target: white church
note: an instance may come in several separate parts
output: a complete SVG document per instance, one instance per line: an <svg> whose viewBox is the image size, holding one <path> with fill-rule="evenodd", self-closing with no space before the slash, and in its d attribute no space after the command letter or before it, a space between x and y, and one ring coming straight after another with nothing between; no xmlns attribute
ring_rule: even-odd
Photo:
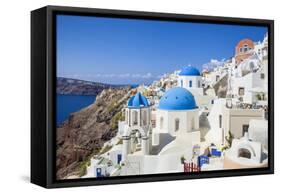
<svg viewBox="0 0 281 194"><path fill-rule="evenodd" d="M190 65L188 66L187 66L180 71L178 81L178 86L184 88L188 89L191 92L195 92L200 94L203 95L202 78L201 74L200 74L199 70L194 67Z"/></svg>
<svg viewBox="0 0 281 194"><path fill-rule="evenodd" d="M188 90L194 97L198 107L199 108L209 107L212 102L216 97L215 98L215 93L213 89L209 89L209 93L208 94L204 94L204 82L203 78L198 69L193 66L189 65L185 67L179 72L177 81L178 87L184 88Z"/></svg>
<svg viewBox="0 0 281 194"><path fill-rule="evenodd" d="M156 127L152 129L151 124L151 107L148 100L144 96L139 93L136 94L129 99L125 111L125 121L120 121L118 134L122 139L122 166L120 174L128 175L131 174L143 174L175 172L183 172L183 167L181 163L181 157L191 160L193 156L193 152L192 151L193 145L198 144L200 140L198 108L193 95L186 88L176 87L175 88L169 89L161 98L156 111Z"/></svg>

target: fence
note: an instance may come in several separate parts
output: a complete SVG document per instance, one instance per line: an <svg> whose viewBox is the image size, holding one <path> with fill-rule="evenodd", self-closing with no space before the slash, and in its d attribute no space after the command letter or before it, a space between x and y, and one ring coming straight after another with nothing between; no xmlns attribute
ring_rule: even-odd
<svg viewBox="0 0 281 194"><path fill-rule="evenodd" d="M196 163L190 162L192 163L184 163L184 172L200 172L200 167L195 164Z"/></svg>

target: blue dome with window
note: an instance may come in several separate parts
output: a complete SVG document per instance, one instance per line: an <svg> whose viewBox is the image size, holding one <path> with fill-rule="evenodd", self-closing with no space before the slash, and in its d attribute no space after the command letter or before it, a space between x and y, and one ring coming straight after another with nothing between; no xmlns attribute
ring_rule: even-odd
<svg viewBox="0 0 281 194"><path fill-rule="evenodd" d="M147 107L149 106L149 102L148 102L147 98L140 94L142 93L139 92L137 93L128 100L128 104L127 104L129 108L136 108Z"/></svg>
<svg viewBox="0 0 281 194"><path fill-rule="evenodd" d="M181 76L200 76L200 73L198 69L194 67L189 65L189 66L186 67L181 70L179 74Z"/></svg>
<svg viewBox="0 0 281 194"><path fill-rule="evenodd" d="M196 109L197 107L194 97L191 92L184 88L176 87L169 90L161 97L158 108L164 110L187 110Z"/></svg>

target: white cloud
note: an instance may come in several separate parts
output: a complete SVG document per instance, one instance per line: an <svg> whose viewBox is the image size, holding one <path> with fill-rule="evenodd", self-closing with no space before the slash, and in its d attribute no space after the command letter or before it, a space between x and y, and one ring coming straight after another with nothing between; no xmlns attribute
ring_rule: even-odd
<svg viewBox="0 0 281 194"><path fill-rule="evenodd" d="M132 76L128 73L124 73L126 74L120 74L119 77L124 78Z"/></svg>
<svg viewBox="0 0 281 194"><path fill-rule="evenodd" d="M80 74L67 75L66 77L79 78L110 78L136 78L145 79L149 79L153 77L153 74L149 72L147 73L142 74L140 73L131 73L133 74L128 73L116 74L112 73L108 74L100 74L102 73L95 74L78 75Z"/></svg>
<svg viewBox="0 0 281 194"><path fill-rule="evenodd" d="M225 61L225 59L220 60L216 59L211 59L210 62L208 62L202 65L202 68L205 69L211 70L215 68L215 67L222 66L224 65Z"/></svg>
<svg viewBox="0 0 281 194"><path fill-rule="evenodd" d="M152 74L150 73L148 73L144 75L143 74L142 78L147 79L151 78L152 76Z"/></svg>
<svg viewBox="0 0 281 194"><path fill-rule="evenodd" d="M94 74L87 74L83 75L77 74L67 75L61 76L64 77L65 77L77 79L87 79L85 80L91 79L89 80L94 79L112 78L121 79L149 79L153 78L153 74L149 72L147 73L128 73L116 74L112 73L104 74L100 73ZM161 77L160 75L157 77Z"/></svg>
<svg viewBox="0 0 281 194"><path fill-rule="evenodd" d="M141 74L137 74L139 73L135 74L132 74L131 77L133 78L137 78L141 77Z"/></svg>
<svg viewBox="0 0 281 194"><path fill-rule="evenodd" d="M104 74L104 78L105 77L109 78L116 77L116 74ZM102 77L103 77L103 76L102 75Z"/></svg>

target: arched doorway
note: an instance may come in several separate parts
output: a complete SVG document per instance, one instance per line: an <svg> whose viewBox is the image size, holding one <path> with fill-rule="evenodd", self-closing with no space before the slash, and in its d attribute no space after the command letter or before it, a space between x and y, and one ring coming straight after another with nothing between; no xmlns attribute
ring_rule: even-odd
<svg viewBox="0 0 281 194"><path fill-rule="evenodd" d="M240 148L238 151L238 157L241 157L250 159L251 157L251 153L248 149L244 148Z"/></svg>
<svg viewBox="0 0 281 194"><path fill-rule="evenodd" d="M145 131L142 127L136 126L133 127L128 129L122 137L123 141L123 149L122 154L125 160L127 155L133 153L137 151L141 151L142 154L145 155L149 154L149 145L148 140L149 142L149 136L147 135L147 131Z"/></svg>

